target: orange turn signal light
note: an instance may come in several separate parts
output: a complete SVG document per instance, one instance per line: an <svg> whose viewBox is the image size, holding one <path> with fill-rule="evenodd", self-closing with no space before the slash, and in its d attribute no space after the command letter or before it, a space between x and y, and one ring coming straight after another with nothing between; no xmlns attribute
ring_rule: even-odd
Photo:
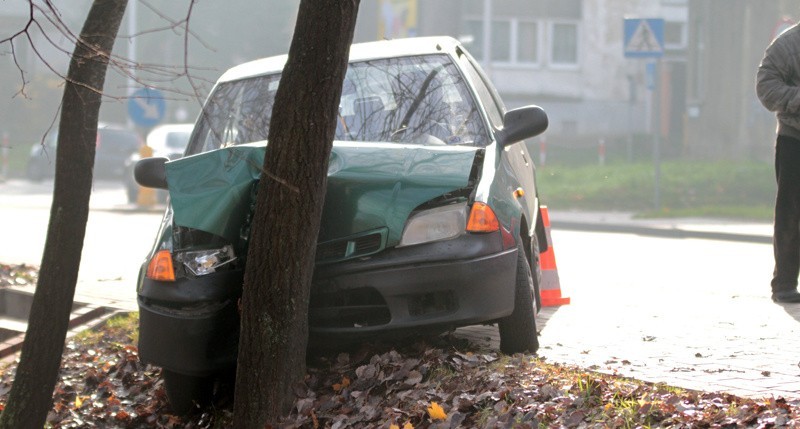
<svg viewBox="0 0 800 429"><path fill-rule="evenodd" d="M146 277L156 280L165 281L175 281L175 274L173 266L171 253L167 250L162 250L157 252L155 256L150 261L146 273Z"/></svg>
<svg viewBox="0 0 800 429"><path fill-rule="evenodd" d="M475 202L472 206L467 224L467 231L472 232L493 232L499 230L499 222L497 217L491 208L487 204L480 202Z"/></svg>

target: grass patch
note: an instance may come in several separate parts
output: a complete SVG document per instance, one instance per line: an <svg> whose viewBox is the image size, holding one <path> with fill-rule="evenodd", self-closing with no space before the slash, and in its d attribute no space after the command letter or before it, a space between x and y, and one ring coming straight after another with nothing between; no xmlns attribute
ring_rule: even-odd
<svg viewBox="0 0 800 429"><path fill-rule="evenodd" d="M768 220L772 217L776 187L772 164L756 162L716 162L710 163L678 161L672 161L661 164L660 185L659 189L661 210L655 211L655 178L654 165L647 163L621 163L602 166L594 165L570 166L548 165L537 169L537 180L542 201L551 208L558 209L613 211L631 211L648 217L691 216Z"/></svg>
<svg viewBox="0 0 800 429"><path fill-rule="evenodd" d="M139 312L131 312L114 316L108 319L103 325L102 329L87 329L78 333L75 337L76 342L83 344L96 343L108 336L123 334L130 340L130 344L138 344L138 338Z"/></svg>

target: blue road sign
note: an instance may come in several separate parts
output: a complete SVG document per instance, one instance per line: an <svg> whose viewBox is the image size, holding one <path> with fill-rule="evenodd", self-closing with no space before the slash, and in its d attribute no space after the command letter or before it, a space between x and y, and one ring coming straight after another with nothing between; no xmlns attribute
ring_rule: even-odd
<svg viewBox="0 0 800 429"><path fill-rule="evenodd" d="M647 19L633 18L635 19L624 19L624 56L630 58L651 58L664 56L664 20L659 18Z"/></svg>
<svg viewBox="0 0 800 429"><path fill-rule="evenodd" d="M132 93L128 101L128 112L131 119L136 125L147 128L155 126L163 120L166 109L166 104L163 96L161 92L155 89L149 88L142 88Z"/></svg>

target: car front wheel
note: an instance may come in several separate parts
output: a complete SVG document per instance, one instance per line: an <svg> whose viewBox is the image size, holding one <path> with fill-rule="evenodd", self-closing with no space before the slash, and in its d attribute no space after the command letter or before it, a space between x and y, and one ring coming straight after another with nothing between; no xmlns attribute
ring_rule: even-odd
<svg viewBox="0 0 800 429"><path fill-rule="evenodd" d="M537 291L538 275L535 276L531 273L539 273L538 266L532 270L531 263L538 263L538 254L529 259L526 254L521 239L518 244L518 254L515 291L515 301L513 313L499 321L500 345L501 351L506 354L523 353L536 353L539 345L535 319L536 312L534 308L536 304L535 295ZM532 252L538 252L537 247L534 242Z"/></svg>

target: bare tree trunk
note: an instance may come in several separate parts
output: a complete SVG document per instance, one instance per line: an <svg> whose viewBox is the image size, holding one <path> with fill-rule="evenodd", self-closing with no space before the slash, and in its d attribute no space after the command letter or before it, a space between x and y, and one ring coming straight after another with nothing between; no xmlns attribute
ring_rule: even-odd
<svg viewBox="0 0 800 429"><path fill-rule="evenodd" d="M50 218L39 278L34 296L26 335L16 376L5 408L0 419L0 428L42 428L52 404L53 389L57 380L76 285L89 209L98 119L102 92L110 53L128 0L95 0L86 19L70 63L62 103L57 146L55 183Z"/></svg>
<svg viewBox="0 0 800 429"><path fill-rule="evenodd" d="M326 189L327 168L335 132L339 101L360 0L302 0L287 63L282 76L271 121L264 169L284 180L290 187L261 175L249 249L242 302L242 318L235 397L235 424L241 428L263 428L266 422L274 422L290 410L294 400L292 385L303 380L308 336L308 305L315 250Z"/></svg>

